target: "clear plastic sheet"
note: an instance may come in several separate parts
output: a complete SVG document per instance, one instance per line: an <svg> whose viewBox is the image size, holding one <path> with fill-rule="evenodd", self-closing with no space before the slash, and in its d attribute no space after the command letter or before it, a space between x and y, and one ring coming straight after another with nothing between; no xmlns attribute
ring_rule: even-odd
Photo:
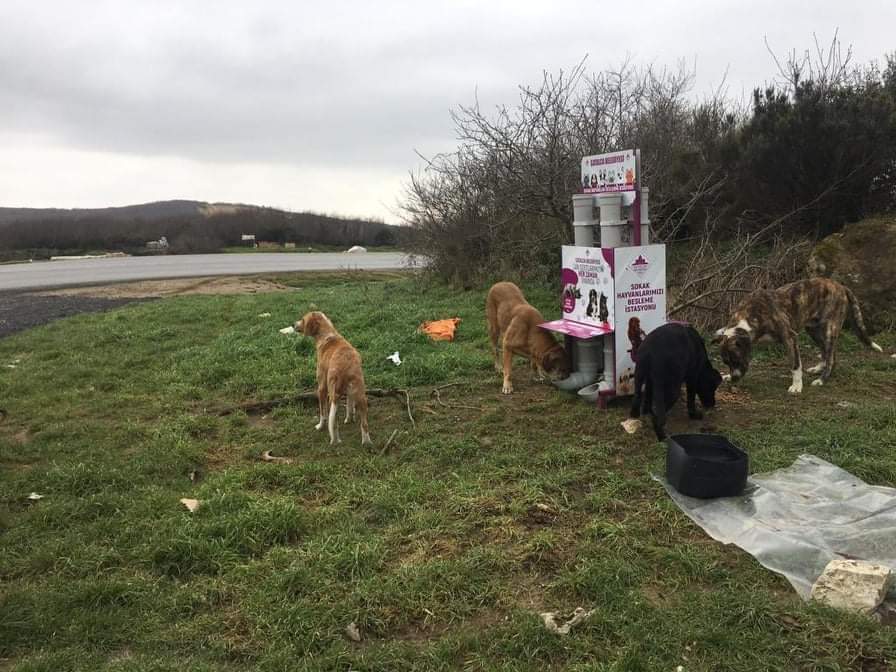
<svg viewBox="0 0 896 672"><path fill-rule="evenodd" d="M786 577L803 599L808 599L812 586L829 561L835 558L859 559L881 564L896 569L896 489L870 485L838 467L812 455L802 455L789 467L750 477L744 494L740 497L703 500L685 496L677 492L662 476L654 475L681 509L714 539L726 544L734 544L751 554L765 567Z"/></svg>

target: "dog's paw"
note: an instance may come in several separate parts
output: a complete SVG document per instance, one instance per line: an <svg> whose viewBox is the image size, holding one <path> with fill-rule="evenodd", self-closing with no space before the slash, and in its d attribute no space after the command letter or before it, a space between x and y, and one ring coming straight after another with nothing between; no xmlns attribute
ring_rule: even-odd
<svg viewBox="0 0 896 672"><path fill-rule="evenodd" d="M810 368L806 370L807 373L812 374L816 374L821 373L824 369L824 363L819 363L819 364Z"/></svg>
<svg viewBox="0 0 896 672"><path fill-rule="evenodd" d="M513 386L510 384L506 384L502 386L502 393L506 395L512 394L513 392Z"/></svg>
<svg viewBox="0 0 896 672"><path fill-rule="evenodd" d="M788 388L788 392L795 395L801 393L803 387L802 382L794 383Z"/></svg>
<svg viewBox="0 0 896 672"><path fill-rule="evenodd" d="M729 373L724 373L723 372L722 377L723 382L731 382L732 378L731 374Z"/></svg>
<svg viewBox="0 0 896 672"><path fill-rule="evenodd" d="M314 428L319 431L323 429L324 427L324 423L325 422L321 421L315 425Z"/></svg>
<svg viewBox="0 0 896 672"><path fill-rule="evenodd" d="M812 386L820 386L824 385L824 380L820 378L812 381Z"/></svg>

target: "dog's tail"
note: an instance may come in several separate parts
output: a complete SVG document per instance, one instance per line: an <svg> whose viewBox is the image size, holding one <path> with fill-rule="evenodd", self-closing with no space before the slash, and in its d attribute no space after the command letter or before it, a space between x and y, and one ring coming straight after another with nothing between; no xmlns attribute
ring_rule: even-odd
<svg viewBox="0 0 896 672"><path fill-rule="evenodd" d="M878 352L882 352L882 348L876 343L872 341L867 332L863 319L861 309L856 296L849 288L844 287L847 295L852 321L853 329L861 342L872 349Z"/></svg>

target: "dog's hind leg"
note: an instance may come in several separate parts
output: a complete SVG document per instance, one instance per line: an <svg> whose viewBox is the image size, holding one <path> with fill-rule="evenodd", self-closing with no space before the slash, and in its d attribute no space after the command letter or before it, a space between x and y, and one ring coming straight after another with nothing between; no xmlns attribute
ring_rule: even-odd
<svg viewBox="0 0 896 672"><path fill-rule="evenodd" d="M836 345L842 325L835 321L827 323L824 333L824 337L822 349L823 362L823 366L820 377L812 382L812 386L820 386L825 384L830 377L834 367L836 355Z"/></svg>
<svg viewBox="0 0 896 672"><path fill-rule="evenodd" d="M353 405L351 391L346 396L346 412L345 417L344 424L348 424L353 416Z"/></svg>
<svg viewBox="0 0 896 672"><path fill-rule="evenodd" d="M329 410L328 427L330 438L330 444L333 445L341 442L339 435L338 425L336 421L338 410L338 395L334 392L329 395Z"/></svg>
<svg viewBox="0 0 896 672"><path fill-rule="evenodd" d="M354 400L353 405L356 414L358 418L361 429L362 445L371 445L372 443L368 428L368 407L366 394L361 394Z"/></svg>
<svg viewBox="0 0 896 672"><path fill-rule="evenodd" d="M325 423L327 396L327 388L325 383L318 386L317 394L318 400L319 422L315 425L315 429L319 431L323 429Z"/></svg>
<svg viewBox="0 0 896 672"><path fill-rule="evenodd" d="M803 374L796 332L789 328L783 330L782 338L788 349L791 358L792 368L792 384L787 391L792 394L799 394L802 392L803 384L802 378Z"/></svg>
<svg viewBox="0 0 896 672"><path fill-rule="evenodd" d="M816 321L811 321L805 326L805 330L810 337L819 349L820 357L820 363L807 369L806 372L810 374L817 374L822 372L825 367L825 352L826 348L825 341L825 329Z"/></svg>

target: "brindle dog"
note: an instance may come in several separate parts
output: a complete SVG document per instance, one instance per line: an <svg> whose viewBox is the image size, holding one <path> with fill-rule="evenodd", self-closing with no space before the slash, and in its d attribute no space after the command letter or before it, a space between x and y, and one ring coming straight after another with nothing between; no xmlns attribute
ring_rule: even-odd
<svg viewBox="0 0 896 672"><path fill-rule="evenodd" d="M731 371L729 379L735 382L745 375L749 365L753 342L771 340L787 345L792 363L792 384L788 391L793 394L801 394L803 372L797 340L799 330L804 328L821 351L821 363L809 369L809 373L821 373L821 377L813 381L812 385L823 385L831 375L835 359L836 342L847 316L851 317L852 326L861 342L879 352L883 351L867 334L858 302L852 291L837 282L822 277L793 282L775 290L759 290L748 295L736 308L728 326L717 331L713 342L720 344L720 355Z"/></svg>

